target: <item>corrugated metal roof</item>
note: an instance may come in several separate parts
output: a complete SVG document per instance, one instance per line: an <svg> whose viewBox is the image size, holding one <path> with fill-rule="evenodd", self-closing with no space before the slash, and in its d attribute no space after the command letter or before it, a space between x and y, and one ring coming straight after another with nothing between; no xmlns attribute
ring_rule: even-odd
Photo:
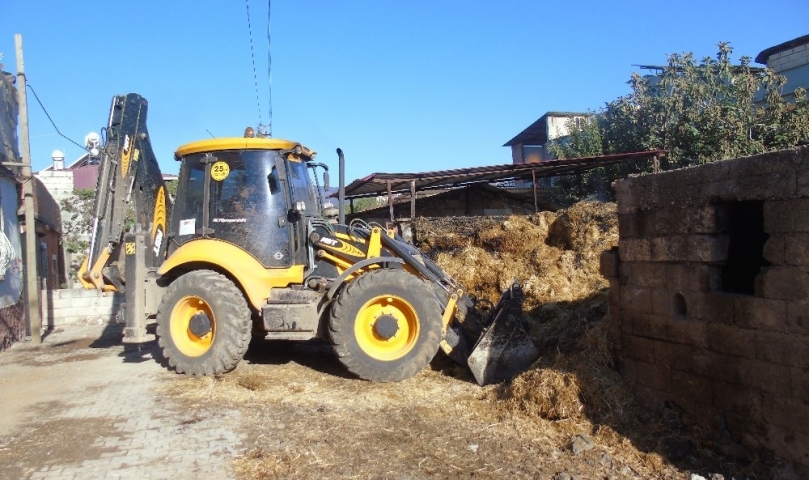
<svg viewBox="0 0 809 480"><path fill-rule="evenodd" d="M415 182L416 190L453 187L482 182L490 183L496 181L515 179L532 179L532 171L538 178L549 177L579 173L595 168L624 162L644 160L666 152L661 150L549 161L530 163L508 164L418 173L375 173L354 181L345 187L346 198L354 198L383 195L387 194L389 182L392 192L410 191L411 182Z"/></svg>

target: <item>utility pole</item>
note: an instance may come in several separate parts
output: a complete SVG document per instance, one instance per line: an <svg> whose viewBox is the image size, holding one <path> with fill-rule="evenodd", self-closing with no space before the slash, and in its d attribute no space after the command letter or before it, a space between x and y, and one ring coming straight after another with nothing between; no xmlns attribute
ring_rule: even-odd
<svg viewBox="0 0 809 480"><path fill-rule="evenodd" d="M22 38L21 34L15 34L15 41L17 61L17 86L19 97L19 110L21 133L21 146L22 164L21 171L24 202L25 236L25 296L26 300L25 313L28 324L32 344L41 344L41 320L39 304L39 290L37 276L37 259L36 230L34 206L34 188L31 167L28 122L26 80L24 69Z"/></svg>

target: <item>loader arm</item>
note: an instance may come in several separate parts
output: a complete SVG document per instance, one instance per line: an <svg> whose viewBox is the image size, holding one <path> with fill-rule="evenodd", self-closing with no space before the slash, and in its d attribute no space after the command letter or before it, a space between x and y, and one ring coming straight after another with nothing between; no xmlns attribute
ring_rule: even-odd
<svg viewBox="0 0 809 480"><path fill-rule="evenodd" d="M171 205L159 165L154 155L146 125L148 102L138 94L133 93L113 97L106 133L105 143L102 147L88 256L79 272L79 278L84 287L90 289L111 290L123 292L125 288L125 264L122 253L124 233L128 230L145 234L146 242L145 255L141 256L145 267L158 267L165 257L167 228ZM127 245L125 250L132 249L135 245Z"/></svg>

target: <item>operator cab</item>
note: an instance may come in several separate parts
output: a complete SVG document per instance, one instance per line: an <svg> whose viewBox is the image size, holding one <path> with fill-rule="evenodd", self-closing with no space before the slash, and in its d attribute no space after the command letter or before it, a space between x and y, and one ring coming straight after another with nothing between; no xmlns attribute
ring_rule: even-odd
<svg viewBox="0 0 809 480"><path fill-rule="evenodd" d="M267 268L284 268L307 263L305 243L307 217L320 215L321 201L308 172L315 153L297 143L273 138L217 138L190 143L180 147L175 154L175 159L182 161L176 198L170 226L169 254L185 243L201 238L211 238L225 241L241 248L252 255Z"/></svg>

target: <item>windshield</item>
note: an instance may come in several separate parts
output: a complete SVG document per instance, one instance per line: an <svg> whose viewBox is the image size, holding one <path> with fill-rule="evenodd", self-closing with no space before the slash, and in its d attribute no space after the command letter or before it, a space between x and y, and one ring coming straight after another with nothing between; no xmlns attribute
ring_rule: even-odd
<svg viewBox="0 0 809 480"><path fill-rule="evenodd" d="M316 195L314 189L314 184L310 179L307 164L303 161L290 158L288 163L290 171L290 186L294 201L303 201L306 206L305 215L312 216L319 215L319 209Z"/></svg>

